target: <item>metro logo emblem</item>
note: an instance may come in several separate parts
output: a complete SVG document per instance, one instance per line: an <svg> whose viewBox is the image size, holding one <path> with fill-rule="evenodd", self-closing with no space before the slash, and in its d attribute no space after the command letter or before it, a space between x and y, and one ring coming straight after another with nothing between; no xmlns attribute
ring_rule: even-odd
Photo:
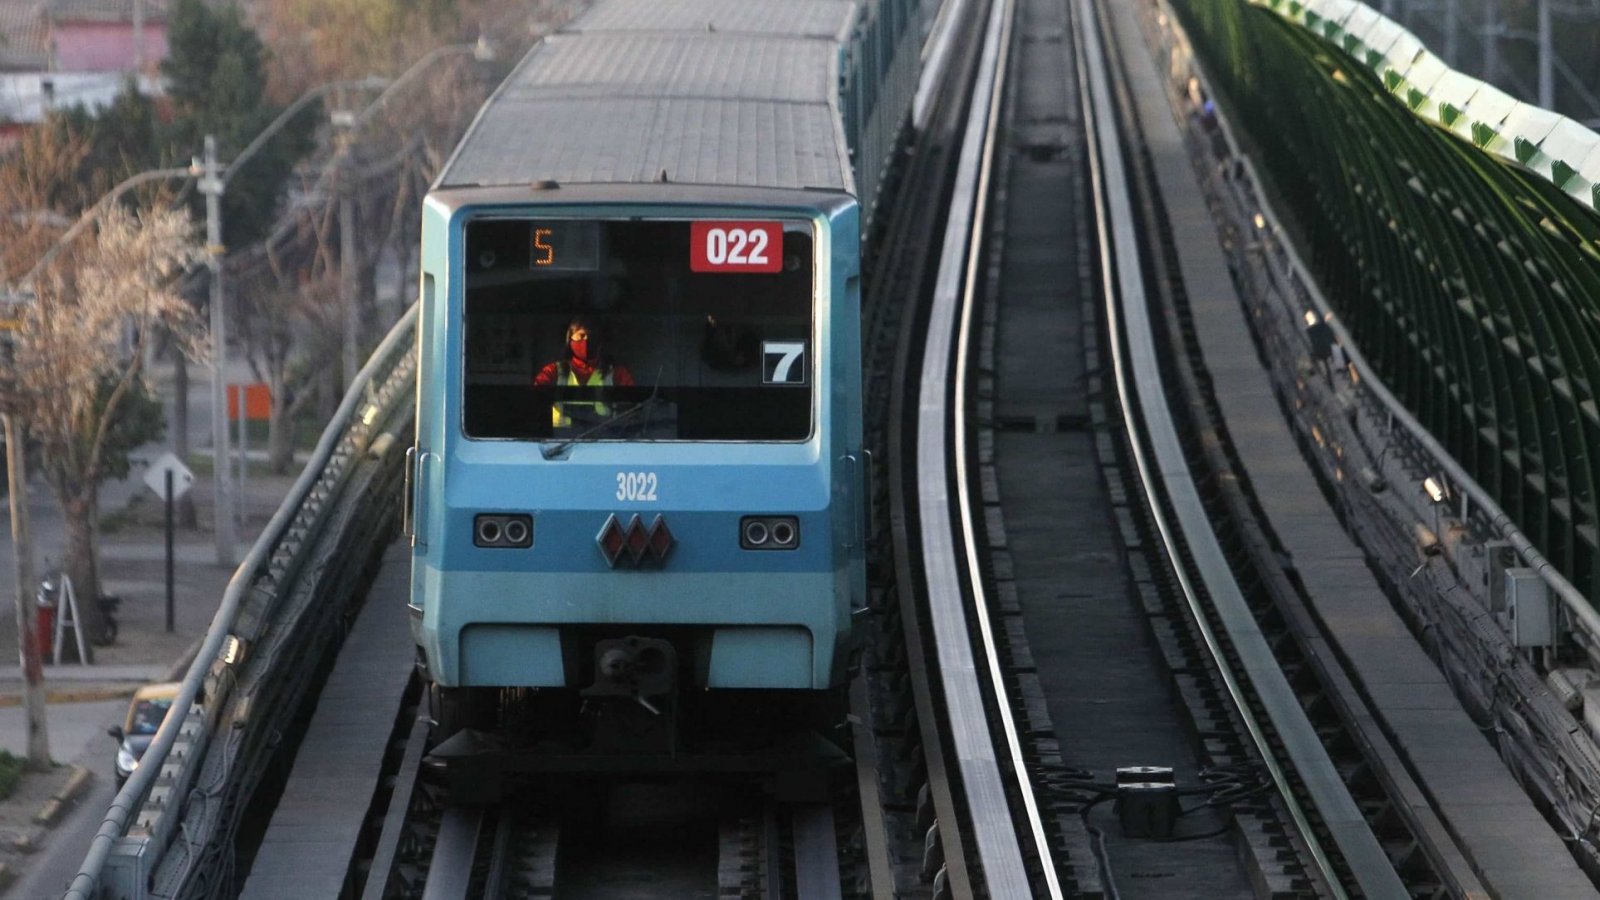
<svg viewBox="0 0 1600 900"><path fill-rule="evenodd" d="M691 223L691 271L699 273L776 273L782 271L783 257L782 241L783 233L781 222L745 222L697 221Z"/></svg>
<svg viewBox="0 0 1600 900"><path fill-rule="evenodd" d="M662 515L657 515L647 529L638 514L633 514L625 526L615 514L610 514L596 537L596 543L609 566L615 568L620 564L639 568L649 564L664 565L677 541Z"/></svg>

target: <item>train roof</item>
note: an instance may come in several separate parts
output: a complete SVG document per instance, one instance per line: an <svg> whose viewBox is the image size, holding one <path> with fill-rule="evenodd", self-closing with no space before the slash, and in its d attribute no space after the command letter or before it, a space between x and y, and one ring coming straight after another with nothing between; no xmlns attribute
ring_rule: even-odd
<svg viewBox="0 0 1600 900"><path fill-rule="evenodd" d="M532 49L487 102L438 179L436 187L518 185L549 179L564 183L647 183L662 180L692 184L855 191L848 153L836 106L840 48L857 14L853 0L600 0L589 11Z"/></svg>
<svg viewBox="0 0 1600 900"><path fill-rule="evenodd" d="M837 42L845 41L856 7L854 0L696 0L612 0L597 4L564 30L575 31L694 31L730 34L762 34L833 39Z"/></svg>

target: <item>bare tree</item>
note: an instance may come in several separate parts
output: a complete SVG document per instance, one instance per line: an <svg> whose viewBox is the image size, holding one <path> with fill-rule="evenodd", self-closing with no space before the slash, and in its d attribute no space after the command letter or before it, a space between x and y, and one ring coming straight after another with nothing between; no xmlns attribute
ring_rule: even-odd
<svg viewBox="0 0 1600 900"><path fill-rule="evenodd" d="M82 198L64 196L75 183L78 169L90 152L88 137L57 126L53 122L27 131L12 152L0 161L0 283L13 282L29 270L71 222L60 210L77 208L72 203Z"/></svg>
<svg viewBox="0 0 1600 900"><path fill-rule="evenodd" d="M183 210L155 206L137 214L113 206L102 219L93 240L79 250L73 264L53 267L36 283L37 301L25 311L16 341L17 399L41 452L43 474L66 518L68 537L65 568L72 577L85 627L93 634L102 626L102 615L93 600L99 593L96 535L99 484L115 466L126 466L126 449L161 432L160 412L134 422L135 400L148 399L142 373L145 345L163 327L193 355L199 351L201 331L196 313L178 292L175 279L202 257L193 225Z"/></svg>
<svg viewBox="0 0 1600 900"><path fill-rule="evenodd" d="M299 194L314 201L291 208L265 242L229 255L229 282L236 286L238 335L257 379L269 384L272 400L268 429L269 470L282 473L292 464L295 418L309 408L329 412L338 400L339 371L325 362L338 356L345 319L341 278L352 265L360 303L359 344L365 350L392 322L379 302L378 263L383 253L398 261L399 297L394 319L415 296L409 272L414 262L421 199L430 181L487 89L463 56L443 58L429 78L413 82L402 101L379 107L343 150L330 156L320 169L308 167ZM351 260L341 258L341 248L353 245L357 252ZM353 229L354 242L341 241L343 228ZM341 221L340 211L354 213L350 222ZM346 194L353 202L337 202Z"/></svg>
<svg viewBox="0 0 1600 900"><path fill-rule="evenodd" d="M311 406L326 414L337 404L340 378L327 361L338 356L346 302L340 279L344 275L359 300L358 348L364 352L413 299L421 198L488 91L481 70L463 53L439 58L431 70L361 118L360 128L341 145L327 144L321 165L304 166L298 198L263 242L228 255L229 283L235 286L240 338L257 380L268 383L272 398L268 430L269 470L282 473L292 464L295 416ZM580 0L481 0L467 5L391 0L270 0L252 7L252 18L273 46L272 89L285 99L318 82L398 69L443 44L488 33L513 60L517 49L582 5ZM380 262L394 262L394 289L380 283ZM388 309L379 298L391 289L398 300Z"/></svg>
<svg viewBox="0 0 1600 900"><path fill-rule="evenodd" d="M256 379L268 385L271 400L267 442L268 470L281 475L292 467L297 418L318 398L317 384L328 377L326 360L338 356L338 283L326 274L312 282L306 270L284 270L274 265L271 277L259 278L239 291L239 336Z"/></svg>

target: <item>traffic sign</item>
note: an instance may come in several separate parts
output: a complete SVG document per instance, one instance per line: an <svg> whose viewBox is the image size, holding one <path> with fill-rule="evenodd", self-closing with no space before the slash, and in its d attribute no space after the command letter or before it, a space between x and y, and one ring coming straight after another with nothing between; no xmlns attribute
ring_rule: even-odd
<svg viewBox="0 0 1600 900"><path fill-rule="evenodd" d="M167 452L150 464L144 476L144 482L157 496L166 499L166 472L172 471L172 480L173 500L182 497L189 489L194 479L193 473L172 452Z"/></svg>

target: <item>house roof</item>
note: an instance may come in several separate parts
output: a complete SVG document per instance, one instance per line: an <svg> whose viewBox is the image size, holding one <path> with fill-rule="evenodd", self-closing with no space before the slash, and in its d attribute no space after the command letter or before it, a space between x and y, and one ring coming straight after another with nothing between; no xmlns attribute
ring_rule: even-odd
<svg viewBox="0 0 1600 900"><path fill-rule="evenodd" d="M41 69L47 64L49 56L49 33L44 0L0 0L0 70Z"/></svg>
<svg viewBox="0 0 1600 900"><path fill-rule="evenodd" d="M142 4L145 21L165 20L167 0L45 0L48 4L51 18L58 22L92 21L97 22L132 22L134 15L135 4Z"/></svg>

